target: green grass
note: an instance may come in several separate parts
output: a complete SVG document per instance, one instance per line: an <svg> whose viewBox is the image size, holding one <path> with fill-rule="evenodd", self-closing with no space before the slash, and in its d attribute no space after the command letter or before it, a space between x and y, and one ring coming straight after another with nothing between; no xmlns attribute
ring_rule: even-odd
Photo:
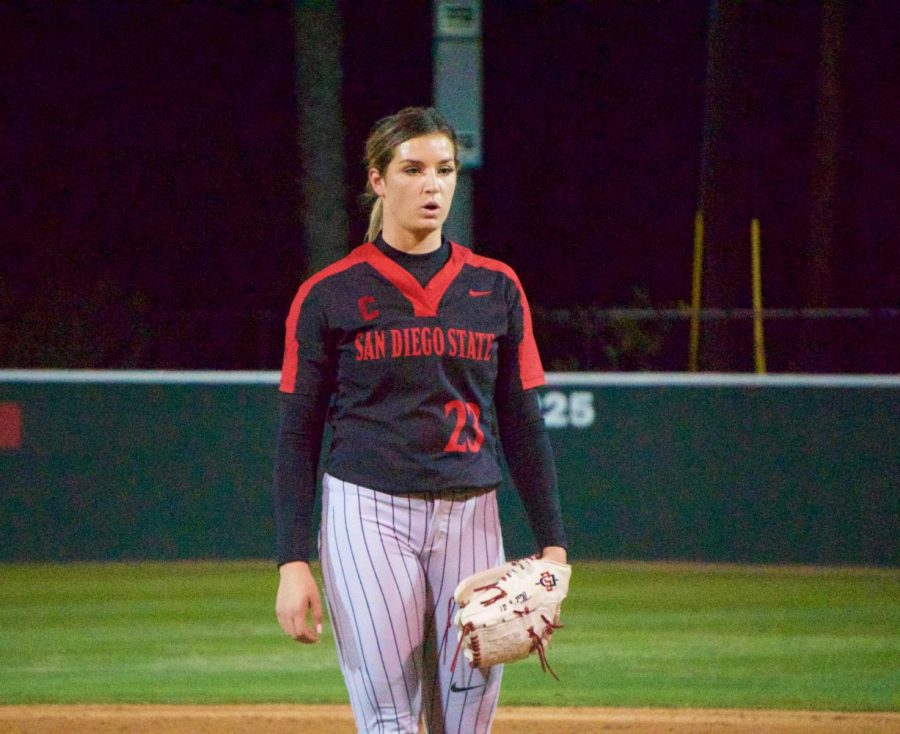
<svg viewBox="0 0 900 734"><path fill-rule="evenodd" d="M900 702L900 570L605 563L575 563L570 597L564 604L565 629L557 634L549 657L562 682L543 676L535 659L508 666L503 687L503 704L742 707L835 710L898 710ZM278 573L268 562L184 562L180 563L0 565L0 703L161 702L177 703L346 702L331 637L317 646L300 646L282 635L272 612Z"/></svg>

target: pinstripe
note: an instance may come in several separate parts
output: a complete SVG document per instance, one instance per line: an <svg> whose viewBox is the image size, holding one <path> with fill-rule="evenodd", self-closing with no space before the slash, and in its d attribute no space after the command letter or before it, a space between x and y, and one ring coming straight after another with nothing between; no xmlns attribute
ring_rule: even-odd
<svg viewBox="0 0 900 734"><path fill-rule="evenodd" d="M347 515L346 488L348 483L341 481L342 491L345 498L344 509L344 525L348 548L354 561L353 565L359 585L360 594L350 594L349 599L356 599L362 595L371 626L372 637L378 650L377 661L384 673L384 680L389 680L389 675L385 661L378 628L371 607L368 596L365 592L367 586L363 581L360 571L359 556L354 546L349 530L349 521ZM370 670L369 660L366 655L367 647L363 642L363 638L358 639L358 649L366 661L365 669ZM388 690L394 710L396 711L397 707L392 688L389 684ZM381 711L381 706L377 694L379 688L375 687L376 711ZM356 499L357 515L360 512L358 490L355 494ZM365 531L360 518L360 532L365 539ZM368 557L368 549L365 553Z"/></svg>
<svg viewBox="0 0 900 734"><path fill-rule="evenodd" d="M410 611L406 603L402 603L403 617L405 624L409 654L415 670L415 680L421 680L421 663L416 652L418 635L413 632L414 626L417 630L419 625L414 622L419 619L418 612L418 591L409 568L409 560L402 550L401 546L407 543L400 543L400 538L395 538L398 542L399 556L409 584L410 593L415 609L411 624L410 619ZM379 533L386 563L391 572L392 577L397 588L401 588L386 548L383 534ZM392 494L390 498L391 516L391 526L396 534L397 527L395 511L396 499ZM373 495L373 500L376 522L380 523L378 513L379 503ZM417 708L413 704L416 690L410 693L410 710ZM406 601L401 593L401 602ZM401 654L401 666L403 656Z"/></svg>
<svg viewBox="0 0 900 734"><path fill-rule="evenodd" d="M411 497L407 496L408 517L406 526L407 532L407 543L412 551L412 539L411 535L413 526L412 507L412 501ZM415 614L414 619L418 621L422 619L420 611L418 593L413 593L413 599L415 610ZM396 527L394 510L396 506L396 498L392 497L391 505L392 511L392 524ZM411 586L416 590L416 585L413 580L407 564L404 564ZM424 592L424 573L421 578ZM419 674L421 674L421 662L419 659ZM421 630L419 635L417 635L417 639L421 639ZM417 567L421 568L417 561ZM420 625L416 624L417 630Z"/></svg>
<svg viewBox="0 0 900 734"><path fill-rule="evenodd" d="M445 525L446 532L440 543L433 543L429 549L434 572L430 576L433 585L434 625L439 632L446 624L448 611L446 601L451 598L449 584L454 587L462 577L496 563L491 557L497 558L499 531L497 527L492 538L487 525L477 523L478 515L490 510L494 504L494 492L473 494L464 491L444 495L436 501L441 510L435 513ZM435 681L439 687L430 689L431 695L424 701L430 734L449 734L456 731L466 734L481 734L488 731L499 690L502 666L491 669L486 678L481 672L466 665L458 665L455 675L450 674L449 667L452 657L442 647L442 653L436 657ZM468 691L451 692L450 686L453 679L459 687L485 686ZM479 538L483 541L483 547L476 553ZM478 560L483 557L489 563L483 566Z"/></svg>
<svg viewBox="0 0 900 734"><path fill-rule="evenodd" d="M501 549L502 541L499 523L499 518L496 512L497 502L496 492L484 495L480 515L485 518L482 527L482 536L481 550L484 554L483 562L475 571L497 565L503 560L503 554ZM503 673L503 666L496 666L490 670L488 678L485 682L485 689L475 709L474 720L472 730L476 732L490 731L494 711L498 702L501 681ZM494 508L494 520L492 525L488 526L487 519L490 515L489 511ZM486 705L487 715L482 714Z"/></svg>
<svg viewBox="0 0 900 734"><path fill-rule="evenodd" d="M349 617L355 631L355 635L352 639L353 644L351 650L344 648L345 658L349 670L357 672L351 674L361 685L369 703L369 710L378 710L377 690L372 675L371 669L359 659L362 654L361 645L362 636L357 615L346 613L343 616L345 620ZM347 574L342 557L335 544L334 555L340 568L342 584L343 598L348 600L352 598ZM346 496L344 492L335 492L340 499L341 513L346 518ZM337 508L334 510L334 528L337 529ZM341 524L346 531L346 520ZM357 661L354 669L353 660ZM335 533L335 542L338 537Z"/></svg>
<svg viewBox="0 0 900 734"><path fill-rule="evenodd" d="M483 542L482 546L486 555L482 568L488 568L495 565L499 565L504 559L501 547L503 537L499 534L499 520L496 494L484 495L484 506L480 513L483 518ZM476 713L475 726L475 731L489 731L495 713L498 700L498 696L490 696L486 695L481 697ZM489 510L494 518L494 525L498 531L492 537L488 527L488 516ZM483 716L485 703L488 707L486 714Z"/></svg>
<svg viewBox="0 0 900 734"><path fill-rule="evenodd" d="M465 521L465 508L460 512L457 551L457 578L464 578L473 571L464 572L462 567L463 559L463 549L466 542L465 536L468 525ZM465 691L458 706L450 707L450 692L447 686L442 685L442 690L446 690L448 698L445 717L449 718L450 713L458 714L457 734L461 734L463 724L465 717L466 705L469 700L470 691ZM475 670L469 669L467 678L464 682L465 687L469 687ZM476 495L475 502L477 508L478 497ZM474 556L472 556L472 563L474 571ZM451 680L453 676L448 676Z"/></svg>
<svg viewBox="0 0 900 734"><path fill-rule="evenodd" d="M428 546L422 549L427 558L425 569L430 602L423 639L424 645L423 660L427 668L423 707L427 726L430 733L434 729L435 734L441 734L436 722L443 718L441 710L435 711L435 706L440 707L440 684L438 673L440 662L438 655L436 641L436 616L441 598L436 594L432 574L432 562L435 556L435 535L441 519L439 512L442 506L441 500L437 496L433 502L432 528L427 539Z"/></svg>
<svg viewBox="0 0 900 734"><path fill-rule="evenodd" d="M335 587L329 555L329 531L331 526L330 515L332 504L332 500L328 492L327 483L323 480L321 521L318 538L318 549L321 569L325 591L324 598L325 606L331 625L339 658L342 657L343 636L341 631L344 617L332 608L331 599L332 595L328 590ZM352 681L348 679L346 680L351 707L355 711L359 705L357 685Z"/></svg>
<svg viewBox="0 0 900 734"><path fill-rule="evenodd" d="M377 711L380 706L377 693L377 687L372 676L372 668L360 661L357 669L364 672L370 686L366 687L361 674L357 674L362 682L370 704L369 711ZM346 614L350 618L356 633L354 650L358 656L365 656L362 648L363 640L359 624L359 614ZM347 574L339 552L335 549L335 555L340 566L343 583L343 596L350 601L354 598L348 580ZM341 499L342 513L344 520L342 524L347 536L347 545L353 557L352 546L347 529L346 517L347 513L347 499L345 491L339 493ZM344 485L341 481L341 489L344 490Z"/></svg>
<svg viewBox="0 0 900 734"><path fill-rule="evenodd" d="M357 486L357 491L361 537L366 550L366 554L372 569L372 578L377 579L377 586L384 604L385 618L391 630L399 669L402 677L407 696L407 706L403 710L412 711L415 694L410 688L410 684L404 666L404 655L402 651L395 626L395 621L402 615L394 614L396 610L392 610L386 594L384 584L381 582L368 540L368 534L364 528L363 507L363 488ZM389 570L393 579L395 588L400 588L392 564L385 548L385 534L381 529L377 519L378 503L374 495L374 490L369 489L373 496L365 499L371 499L378 536L380 540L386 566ZM388 679L395 710L400 711L394 699L394 687L390 682L390 678L386 669L386 675ZM405 605L401 603L400 608L405 623L406 616ZM409 630L407 625L407 638L409 638ZM373 627L376 627L375 622L373 617ZM383 656L382 663L386 665Z"/></svg>
<svg viewBox="0 0 900 734"><path fill-rule="evenodd" d="M356 630L356 638L359 639L359 630L358 621L355 615L337 613L332 619L345 679L348 685L348 689L360 687L368 700L370 710L376 710L375 689L369 669L361 664L355 669L362 672L354 674L348 657L349 652L346 648L347 639L343 633L343 622L350 622ZM326 597L333 595L338 599L349 596L349 589L340 555L329 543L326 547L328 555L328 576L332 577L331 591L326 586ZM344 501L342 494L331 491L331 484L327 476L323 483L329 506L329 523L326 527L326 538L333 537L327 530L329 526L336 529L336 503ZM336 576L333 576L332 555L338 567L343 583L343 593L339 592L340 585ZM353 708L359 724L361 712L366 710L357 691L356 698L358 708ZM362 674L370 680L368 688Z"/></svg>
<svg viewBox="0 0 900 734"><path fill-rule="evenodd" d="M495 511L494 516L495 526L498 530L493 536L489 532L486 519L483 528L483 549L486 555L483 568L496 565L503 560L499 546L500 542L499 528L497 516ZM498 700L498 695L482 695L476 710L473 731L489 731ZM488 512L493 507L496 511L496 495L491 495L485 498L486 505L481 513L487 518ZM497 666L491 670L490 676L497 676L496 686L499 693L499 685L503 670L502 666ZM486 704L487 711L485 716L484 708Z"/></svg>
<svg viewBox="0 0 900 734"><path fill-rule="evenodd" d="M430 683L426 705L426 717L429 733L444 734L443 722L446 715L446 705L443 693L444 683L441 679L440 644L437 634L438 618L443 597L442 593L447 561L446 545L447 531L443 535L444 545L436 549L434 537L428 550L429 561L425 571L431 579L431 562L438 551L442 557L440 580L435 586L433 579L431 585L433 593L431 613L425 636L426 645L434 646L435 670L429 672ZM448 500L436 499L435 506L440 512L440 518L436 517L433 522L443 525L445 516L444 506ZM449 501L452 507L452 494Z"/></svg>
<svg viewBox="0 0 900 734"><path fill-rule="evenodd" d="M440 602L440 595L434 593L434 586L432 578L431 565L434 557L435 541L434 535L440 521L438 513L442 506L440 499L436 499L431 502L431 511L427 516L432 514L430 534L426 534L425 541L428 547L423 547L423 553L427 559L425 565L426 588L428 592L425 598L431 597L426 613L423 636L423 664L426 668L423 706L429 731L435 729L434 734L440 734L440 730L436 728L438 719L442 719L442 711L435 715L434 709L435 703L440 697L440 683L438 674L439 662L436 634L436 615Z"/></svg>
<svg viewBox="0 0 900 734"><path fill-rule="evenodd" d="M497 555L490 553L489 549L488 526L487 527L489 504L487 500L488 495L485 495L484 502L484 506L479 514L482 522L483 543L482 548L485 554L482 564L485 568L491 566L490 557Z"/></svg>
<svg viewBox="0 0 900 734"><path fill-rule="evenodd" d="M430 502L426 501L425 521L423 531L422 541L420 545L420 552L423 556L427 551L426 546L429 540L432 524L432 515L434 507L434 501ZM426 578L428 571L428 563L425 564Z"/></svg>
<svg viewBox="0 0 900 734"><path fill-rule="evenodd" d="M436 588L436 592L434 596L435 604L435 609L434 622L437 626L437 618L440 611L440 601L446 598L443 592L445 579L447 575L447 566L449 559L448 546L447 542L449 538L450 532L449 526L452 519L452 511L454 506L455 500L454 494L451 493L448 500L450 507L447 513L446 522L447 527L442 539L442 544L440 551L443 558L441 569L440 581ZM439 641L437 651L440 656L442 642Z"/></svg>
<svg viewBox="0 0 900 734"><path fill-rule="evenodd" d="M497 704L502 665L481 672L463 663L451 674L451 639L443 640L451 592L461 578L498 562L502 557L495 492L459 490L432 496L425 494L389 495L329 476L326 481L320 542L326 586L326 601L332 620L341 664L358 726L361 732L412 733L422 711L430 734L483 734L489 731ZM414 537L423 540L419 547L410 547ZM451 682L469 690L450 690ZM396 677L403 676L403 693ZM359 656L356 666L353 662L354 651ZM399 561L405 570L393 568Z"/></svg>
<svg viewBox="0 0 900 734"><path fill-rule="evenodd" d="M456 583L467 575L463 568L463 556L465 545L465 537L467 526L466 519L467 511L471 505L471 501L466 502L464 493L454 493L450 522L452 522L454 511L458 516L459 527L453 537L457 539L456 548L455 571L451 577L455 582L452 588L448 590L447 596L450 597L455 589ZM441 679L441 691L445 699L444 709L445 715L445 729L449 727L451 716L455 714L459 717L459 725L462 726L465 710L465 705L469 698L469 690L463 693L457 703L450 700L451 693L449 689L452 679L449 669L443 668ZM445 545L445 552L450 556L450 545L448 541ZM449 636L442 640L442 645L449 645L450 641ZM462 499L460 506L456 508L458 498ZM447 540L452 536L448 528ZM450 613L446 608L441 613ZM442 625L446 625L447 620L443 620ZM470 670L470 677L475 672ZM474 499L477 503L477 494Z"/></svg>
<svg viewBox="0 0 900 734"><path fill-rule="evenodd" d="M449 504L450 506L446 519L447 528L443 536L443 543L439 550L443 560L441 567L441 571L440 580L436 587L436 592L434 596L435 611L432 617L432 622L436 629L439 614L441 610L441 602L446 598L443 592L445 579L447 575L447 564L449 557L447 550L447 542L449 538L449 527L452 517L452 512L455 501L454 495L450 494ZM438 656L440 655L442 642L438 642L437 650ZM442 505L448 501L440 500ZM432 553L434 550L434 546L432 546Z"/></svg>
<svg viewBox="0 0 900 734"><path fill-rule="evenodd" d="M427 593L427 570L421 562L431 512L427 502L421 502L424 532L422 542L414 542L413 531L417 524L414 519L413 497L407 493L406 497L408 510L408 534L409 544L416 558L416 570L420 575L422 603L422 608L419 607L419 594L414 594L414 600L416 607L417 633L417 639L419 650L417 657L420 667L420 674L424 679L425 667L423 655L424 642L426 631L426 619L428 614Z"/></svg>
<svg viewBox="0 0 900 734"><path fill-rule="evenodd" d="M460 521L459 544L459 565L458 576L462 578L474 572L476 564L475 546L476 536L474 522L465 522L466 517L461 513ZM452 710L457 711L459 716L457 730L457 734L463 734L463 726L466 721L466 712L468 703L473 691L468 690L463 693L463 697L461 705ZM463 554L462 550L466 542L465 534L470 534L472 552L469 557L471 563L470 568L464 570L462 566L463 560ZM466 688L471 687L476 674L474 669L469 668L467 677L463 683ZM475 514L477 518L478 504L482 497L476 496L474 506ZM478 694L479 704L486 696ZM484 677L480 672L478 678ZM478 718L476 710L476 723Z"/></svg>

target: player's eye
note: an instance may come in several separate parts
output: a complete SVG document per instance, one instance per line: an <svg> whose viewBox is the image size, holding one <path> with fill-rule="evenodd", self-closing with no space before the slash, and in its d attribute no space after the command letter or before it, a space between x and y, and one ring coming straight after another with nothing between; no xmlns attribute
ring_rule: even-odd
<svg viewBox="0 0 900 734"><path fill-rule="evenodd" d="M451 165L446 165L448 166L443 166L438 170L442 174L447 175L451 173L455 170L455 167Z"/></svg>
<svg viewBox="0 0 900 734"><path fill-rule="evenodd" d="M403 169L404 174L405 173L411 175L418 173L420 169L418 167L414 166L409 166Z"/></svg>

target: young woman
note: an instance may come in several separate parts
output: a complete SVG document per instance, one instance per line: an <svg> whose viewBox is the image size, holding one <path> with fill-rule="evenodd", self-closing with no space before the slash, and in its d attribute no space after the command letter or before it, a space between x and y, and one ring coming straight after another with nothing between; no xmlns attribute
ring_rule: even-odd
<svg viewBox="0 0 900 734"><path fill-rule="evenodd" d="M507 266L441 237L452 202L458 169L456 134L433 108L407 108L376 123L366 143L367 194L372 203L368 242L301 284L287 318L280 400L275 483L279 584L275 610L284 633L301 642L313 643L322 635L322 604L309 567L319 451L326 418L332 429L324 479L319 551L327 603L342 669L359 732L418 732L422 716L430 734L489 732L499 693L502 666L481 670L459 665L451 671L456 634L445 635L457 581L504 561L495 491L501 480L500 441L535 535L537 553L565 564L566 554L553 459L535 389L546 381L533 336L528 303L516 274Z"/></svg>

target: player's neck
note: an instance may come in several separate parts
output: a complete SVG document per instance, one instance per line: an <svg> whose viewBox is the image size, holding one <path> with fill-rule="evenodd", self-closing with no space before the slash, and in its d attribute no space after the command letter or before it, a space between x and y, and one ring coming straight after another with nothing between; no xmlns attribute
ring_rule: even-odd
<svg viewBox="0 0 900 734"><path fill-rule="evenodd" d="M405 229L392 227L386 224L382 232L382 237L387 244L393 248L408 254L427 254L440 248L442 241L441 230L432 231L423 236Z"/></svg>

